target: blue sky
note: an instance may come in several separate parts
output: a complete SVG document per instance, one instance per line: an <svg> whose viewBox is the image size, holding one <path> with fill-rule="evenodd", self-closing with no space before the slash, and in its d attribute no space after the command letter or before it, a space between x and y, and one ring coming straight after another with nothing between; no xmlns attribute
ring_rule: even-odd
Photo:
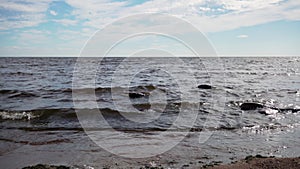
<svg viewBox="0 0 300 169"><path fill-rule="evenodd" d="M214 46L217 52L221 56L284 56L289 55L296 56L300 56L300 0L159 0L145 1L131 0L127 1L119 0L87 0L83 1L77 0L53 1L47 0L26 0L22 1L2 0L0 6L0 56L78 56L81 49L89 38L98 30L103 28L108 24L113 22L121 18L135 14L145 13L164 13L181 18L189 22L203 32ZM177 50L176 46L172 46L169 41L162 38L148 37L150 38L139 38L128 41L128 46L133 46L143 44L146 46L154 41L158 44L166 45L170 44L168 50ZM126 51L126 45L121 49Z"/></svg>

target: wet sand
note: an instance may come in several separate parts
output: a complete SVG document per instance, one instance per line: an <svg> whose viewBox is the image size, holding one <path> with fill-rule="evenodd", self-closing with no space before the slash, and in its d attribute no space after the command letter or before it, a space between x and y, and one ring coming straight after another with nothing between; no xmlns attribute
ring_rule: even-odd
<svg viewBox="0 0 300 169"><path fill-rule="evenodd" d="M197 167L197 168L204 169L256 169L299 169L300 167L300 157L292 158L281 158L269 157L265 157L258 155L256 156L249 156L244 159L240 161L234 162L230 164L219 165L217 164L210 164ZM62 166L49 165L37 164L39 165L25 167L22 169L71 169L74 167ZM163 169L163 167L143 166L135 166L139 168ZM182 168L189 168L189 166L186 166ZM125 166L120 166L120 168L127 167Z"/></svg>
<svg viewBox="0 0 300 169"><path fill-rule="evenodd" d="M294 158L277 158L267 157L269 158L263 157L254 157L250 156L242 160L231 164L216 166L205 166L202 168L215 169L299 169L300 167L300 157Z"/></svg>

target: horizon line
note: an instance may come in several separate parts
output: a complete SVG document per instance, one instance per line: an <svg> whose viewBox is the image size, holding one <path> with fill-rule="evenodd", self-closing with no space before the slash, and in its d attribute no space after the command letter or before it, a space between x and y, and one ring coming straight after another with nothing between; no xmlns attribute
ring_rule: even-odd
<svg viewBox="0 0 300 169"><path fill-rule="evenodd" d="M205 56L201 55L202 56L183 55L180 55L176 56L166 56L169 57L300 57L300 55L214 55L216 56L209 55ZM101 57L99 56L92 55L88 56L72 55L71 55L0 55L0 57ZM138 56L119 55L118 55L109 55L107 56L104 57L140 57ZM164 55L143 55L143 56L139 56L141 57L167 57Z"/></svg>

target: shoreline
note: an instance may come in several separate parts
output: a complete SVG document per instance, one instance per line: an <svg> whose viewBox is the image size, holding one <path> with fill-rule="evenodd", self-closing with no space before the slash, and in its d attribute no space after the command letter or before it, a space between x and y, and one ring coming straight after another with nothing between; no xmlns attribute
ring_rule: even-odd
<svg viewBox="0 0 300 169"><path fill-rule="evenodd" d="M199 165L199 169L269 169L273 168L280 169L296 169L300 168L300 157L290 157L286 158L276 157L267 157L259 155L253 156L250 155L243 159L238 161L233 162L228 164L216 163L205 164L201 166L202 165ZM21 169L72 169L77 168L79 167L60 165L54 165L40 164L36 164L38 165L24 167ZM160 165L156 166L150 166L147 165L143 166L135 166L142 169L163 169L165 168ZM118 166L121 168L127 167L125 166ZM191 168L188 166L186 166L182 168ZM107 166L103 166L103 168L107 168ZM93 166L88 168L93 169ZM129 167L132 168L132 166ZM111 167L114 168L116 167Z"/></svg>
<svg viewBox="0 0 300 169"><path fill-rule="evenodd" d="M245 159L228 164L221 165L207 166L202 167L202 168L213 169L274 169L272 168L281 169L299 169L300 167L300 157L288 158L269 157L265 157L257 155L258 156L247 156Z"/></svg>

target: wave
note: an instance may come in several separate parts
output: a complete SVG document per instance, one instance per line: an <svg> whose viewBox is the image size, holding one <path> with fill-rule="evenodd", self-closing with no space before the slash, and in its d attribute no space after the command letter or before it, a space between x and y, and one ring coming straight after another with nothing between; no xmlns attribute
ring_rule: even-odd
<svg viewBox="0 0 300 169"><path fill-rule="evenodd" d="M30 92L20 91L21 92L17 92L12 94L7 97L10 98L14 98L19 97L17 98L24 97L40 97L38 96L40 95L36 94Z"/></svg>
<svg viewBox="0 0 300 169"><path fill-rule="evenodd" d="M122 116L122 113L135 115L136 112L120 112L116 109L112 108L88 109L79 109L79 111L84 112L100 110L104 117L115 130L126 132L134 132L169 131L188 131L192 132L211 131L224 130L228 131L235 130L242 130L242 131L250 129L255 130L271 130L285 128L286 123L279 123L275 126L269 125L262 121L258 124L255 122L239 124L233 123L227 123L226 121L222 121L216 126L211 127L209 123L202 127L205 123L199 122L202 120L208 120L211 118L205 119L206 117L211 117L218 116L218 113L214 113L211 109L206 109L200 106L198 117L201 116L201 120L197 122L196 125L191 128L179 128L169 129L170 125L176 117L176 108L183 104L192 104L190 103L183 103L179 102L177 103L172 103L170 109L165 112L167 113L162 113L162 118L152 123L142 124L133 122ZM15 111L7 110L0 110L0 122L6 121L5 126L6 129L14 129L14 128L27 131L39 131L68 130L81 131L83 130L78 122L76 111L74 108L65 108L61 109L44 109L22 110ZM14 123L10 123L9 121L31 121L29 122L35 126L14 126ZM134 105L138 110L143 109L149 109L150 104L143 103ZM235 102L233 101L229 103L234 107L239 108L240 104L247 101L241 101ZM109 130L104 128L89 129L92 130ZM263 117L274 119L269 115L272 113L268 113L268 115ZM283 116L290 115L287 113L282 113ZM259 125L260 127L256 129L255 125ZM44 125L42 124L53 123L50 125ZM201 103L192 103L196 105ZM294 125L294 122L290 124ZM287 111L291 110L285 109ZM258 110L253 110L258 112Z"/></svg>
<svg viewBox="0 0 300 169"><path fill-rule="evenodd" d="M104 91L119 90L140 90L151 91L157 88L157 86L151 84L149 85L143 85L135 86L131 86L125 87L127 86L122 87L122 86L115 87L109 86L111 87L104 87L88 88L72 88L62 89L63 92L83 92L92 90L98 92Z"/></svg>
<svg viewBox="0 0 300 169"><path fill-rule="evenodd" d="M52 118L51 119L51 120L56 119L73 120L78 118L77 117L76 111L79 112L91 112L100 111L103 115L116 117L114 116L121 113L133 114L135 113L139 113L138 111L134 112L121 112L115 109L111 108L104 108L96 109L98 108L87 109L89 108L79 109L75 110L74 108L64 108L62 109L43 109L23 110L12 111L10 110L0 110L0 119L3 120L23 120L27 121L34 120L44 120ZM145 105L141 104L140 107L145 109L149 107L146 103Z"/></svg>
<svg viewBox="0 0 300 169"><path fill-rule="evenodd" d="M71 143L73 142L69 139L56 139L44 141L19 141L11 139L1 138L0 137L0 141L10 142L22 144L29 145L37 146L38 145L47 145L52 144L67 143Z"/></svg>
<svg viewBox="0 0 300 169"><path fill-rule="evenodd" d="M140 93L145 93L150 92L155 89L160 89L160 90L165 92L166 91L165 87L158 87L151 84L149 85L130 86L128 87L124 86L116 87L98 87L92 88L94 87L78 88L68 88L54 89L48 88L50 89L45 88L39 89L34 90L34 89L27 91L23 90L9 89L2 89L0 90L0 94L8 95L9 98L20 97L37 97L41 95L39 94L48 94L46 95L66 93L68 94L73 92L78 93L103 92L120 91L124 91Z"/></svg>
<svg viewBox="0 0 300 169"><path fill-rule="evenodd" d="M30 76L34 75L34 73L26 72L16 71L18 72L7 72L8 75L13 76Z"/></svg>
<svg viewBox="0 0 300 169"><path fill-rule="evenodd" d="M128 133L138 133L161 132L189 132L193 133L202 132L227 131L233 131L235 132L240 130L241 132L260 133L272 131L279 131L297 128L300 127L300 123L294 123L296 124L283 125L275 124L266 125L266 124L260 125L256 125L234 126L218 126L214 127L200 126L196 126L189 128L167 128L158 126L132 127L128 126L124 127L102 128L94 127L86 128L82 128L80 125L76 127L77 126L70 127L66 126L54 127L33 126L15 127L7 127L4 129L21 130L29 132L41 131L45 132L50 131L71 131L75 132L94 131L116 131Z"/></svg>
<svg viewBox="0 0 300 169"><path fill-rule="evenodd" d="M256 125L244 126L240 129L242 129L242 131L247 132L257 133L261 133L272 130L277 130L281 131L285 129L291 129L295 128L300 127L300 123L289 124L285 125L279 124L272 124L273 123L266 125L267 124L260 125Z"/></svg>
<svg viewBox="0 0 300 169"><path fill-rule="evenodd" d="M109 116L110 115L114 115L119 113L132 114L137 113L141 113L141 111L147 111L153 107L165 107L165 112L169 112L167 113L170 114L174 113L173 110L175 110L182 105L189 105L202 104L204 103L200 103L178 102L171 102L167 104L158 102L154 103L146 102L141 102L137 103L134 103L130 105L134 107L137 111L130 110L134 112L126 112L127 108L126 110L126 105L122 105L125 106L123 110L121 112L113 107L91 108L83 108L79 109L71 108L52 108L48 109L46 108L38 109L22 110L18 110L0 109L0 119L5 120L23 120L42 119L46 119L51 117L54 118L63 118L68 119L75 118L77 117L76 113L77 109L79 111L94 111L98 110L102 113ZM64 98L57 101L64 102L68 102L73 100L71 99L64 99Z"/></svg>
<svg viewBox="0 0 300 169"><path fill-rule="evenodd" d="M76 115L74 111L72 114L72 109L36 109L34 110L28 110L16 111L4 110L0 110L0 119L3 120L25 120L27 121L37 119L45 119L51 117L49 116L66 117L75 117Z"/></svg>
<svg viewBox="0 0 300 169"><path fill-rule="evenodd" d="M30 120L38 117L38 116L33 114L33 113L29 111L29 112L24 111L22 112L12 112L4 111L0 111L0 116L2 120Z"/></svg>
<svg viewBox="0 0 300 169"><path fill-rule="evenodd" d="M29 91L31 92L27 91L15 90L6 89L2 89L1 91L0 89L0 94L7 94L8 96L8 98L23 97L39 97L39 95L34 93L35 92Z"/></svg>
<svg viewBox="0 0 300 169"><path fill-rule="evenodd" d="M18 92L18 90L12 90L6 89L2 89L1 91L0 89L0 94L9 94Z"/></svg>
<svg viewBox="0 0 300 169"><path fill-rule="evenodd" d="M290 112L295 113L300 112L300 110L299 106L295 105L289 106L291 105L281 105L279 106L272 101L266 100L259 100L252 99L254 100L235 101L229 101L227 105L231 107L235 107L245 111L253 110L251 111L257 111L262 114L267 114L265 115L273 114L279 112L283 113L288 112Z"/></svg>

